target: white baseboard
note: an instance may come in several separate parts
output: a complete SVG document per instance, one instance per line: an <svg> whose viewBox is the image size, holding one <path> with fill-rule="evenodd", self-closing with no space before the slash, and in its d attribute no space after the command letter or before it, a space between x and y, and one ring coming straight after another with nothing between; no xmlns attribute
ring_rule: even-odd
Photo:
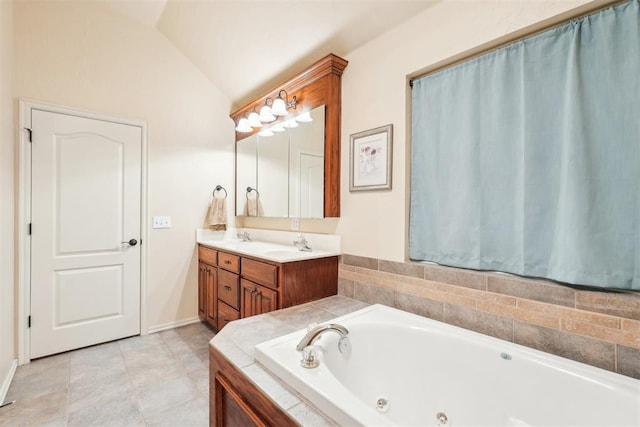
<svg viewBox="0 0 640 427"><path fill-rule="evenodd" d="M6 376L4 380L0 389L0 404L4 403L7 394L11 383L17 368L18 360L14 359Z"/></svg>
<svg viewBox="0 0 640 427"><path fill-rule="evenodd" d="M192 317L194 318L189 318L181 321L171 322L159 325L152 327L147 330L147 334L150 334L179 327L184 326L195 323L200 322L199 317Z"/></svg>

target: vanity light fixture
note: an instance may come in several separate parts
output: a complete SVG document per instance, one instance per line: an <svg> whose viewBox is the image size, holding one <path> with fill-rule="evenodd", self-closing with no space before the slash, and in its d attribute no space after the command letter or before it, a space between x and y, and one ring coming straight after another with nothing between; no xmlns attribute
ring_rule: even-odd
<svg viewBox="0 0 640 427"><path fill-rule="evenodd" d="M293 101L289 102L288 97L288 93L284 90L280 90L277 98L273 102L272 108L271 108L273 115L278 116L284 116L288 114L287 109L292 108L296 108L297 101L297 97L293 96L292 100ZM283 100L282 93L284 93L285 97Z"/></svg>
<svg viewBox="0 0 640 427"><path fill-rule="evenodd" d="M246 117L242 117L239 121L238 124L235 129L237 132L244 133L252 132L253 130L249 123L249 121Z"/></svg>
<svg viewBox="0 0 640 427"><path fill-rule="evenodd" d="M260 136L267 137L273 136L275 134L269 129L264 129L258 132L259 137Z"/></svg>

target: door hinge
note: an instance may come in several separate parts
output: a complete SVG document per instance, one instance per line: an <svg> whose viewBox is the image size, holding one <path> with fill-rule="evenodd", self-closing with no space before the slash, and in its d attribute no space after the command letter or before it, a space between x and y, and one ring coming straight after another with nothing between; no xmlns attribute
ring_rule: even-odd
<svg viewBox="0 0 640 427"><path fill-rule="evenodd" d="M32 142L32 129L28 128L24 128L28 133L28 138L29 142Z"/></svg>
<svg viewBox="0 0 640 427"><path fill-rule="evenodd" d="M31 328L31 315L29 315L28 318L28 328Z"/></svg>
<svg viewBox="0 0 640 427"><path fill-rule="evenodd" d="M32 233L32 223L29 223L28 226L28 234L31 235Z"/></svg>

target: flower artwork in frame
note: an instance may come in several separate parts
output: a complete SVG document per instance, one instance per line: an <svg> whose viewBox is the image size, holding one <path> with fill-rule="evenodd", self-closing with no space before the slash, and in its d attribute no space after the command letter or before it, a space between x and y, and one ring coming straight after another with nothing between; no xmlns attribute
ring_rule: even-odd
<svg viewBox="0 0 640 427"><path fill-rule="evenodd" d="M350 192L386 189L391 189L392 167L392 142L393 124L380 127L350 135Z"/></svg>

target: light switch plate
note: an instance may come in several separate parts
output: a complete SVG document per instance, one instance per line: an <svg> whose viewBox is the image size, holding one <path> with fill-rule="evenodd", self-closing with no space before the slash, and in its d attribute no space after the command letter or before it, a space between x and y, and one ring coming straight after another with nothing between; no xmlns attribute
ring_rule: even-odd
<svg viewBox="0 0 640 427"><path fill-rule="evenodd" d="M169 216L154 216L153 219L152 228L156 229L163 228L171 228L171 217Z"/></svg>

